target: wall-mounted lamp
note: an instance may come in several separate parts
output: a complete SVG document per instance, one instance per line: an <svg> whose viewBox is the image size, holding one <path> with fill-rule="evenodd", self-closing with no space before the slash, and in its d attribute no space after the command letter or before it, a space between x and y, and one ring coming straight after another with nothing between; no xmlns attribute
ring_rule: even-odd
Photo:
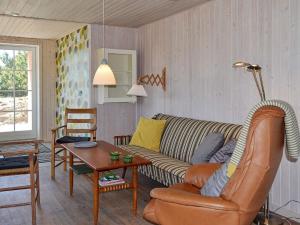
<svg viewBox="0 0 300 225"><path fill-rule="evenodd" d="M127 95L134 96L147 97L147 94L143 86L144 85L134 84L133 85L129 91L128 90Z"/></svg>
<svg viewBox="0 0 300 225"><path fill-rule="evenodd" d="M147 95L143 85L148 85L150 84L152 86L160 86L160 84L165 92L166 88L166 67L164 67L160 76L160 74L154 75L155 74L147 75L143 75L138 77L137 84L133 84L133 85L129 91L128 90L127 95L136 96L146 97Z"/></svg>
<svg viewBox="0 0 300 225"><path fill-rule="evenodd" d="M138 77L138 84L144 85L159 86L161 85L164 91L166 91L166 67L164 67L160 76L160 74L154 75L155 74L147 75L143 75Z"/></svg>
<svg viewBox="0 0 300 225"><path fill-rule="evenodd" d="M260 96L261 97L261 101L264 101L265 99L265 92L262 78L262 74L261 72L262 68L259 65L253 64L248 63L239 61L233 64L233 68L243 68L247 70L245 71L251 72L253 76L257 88ZM259 80L258 82L257 75L259 76Z"/></svg>

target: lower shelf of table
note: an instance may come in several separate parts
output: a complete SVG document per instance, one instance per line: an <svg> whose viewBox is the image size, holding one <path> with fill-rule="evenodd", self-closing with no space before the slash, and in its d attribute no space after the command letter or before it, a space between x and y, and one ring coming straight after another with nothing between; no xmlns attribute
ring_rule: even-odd
<svg viewBox="0 0 300 225"><path fill-rule="evenodd" d="M99 191L102 192L106 192L117 191L127 189L131 189L132 187L133 186L129 183L122 183L124 184L120 184L108 186L103 187L99 185Z"/></svg>

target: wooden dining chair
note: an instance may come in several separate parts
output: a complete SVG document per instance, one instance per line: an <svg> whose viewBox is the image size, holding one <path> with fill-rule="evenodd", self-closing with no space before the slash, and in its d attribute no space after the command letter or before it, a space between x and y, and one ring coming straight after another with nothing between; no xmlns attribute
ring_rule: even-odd
<svg viewBox="0 0 300 225"><path fill-rule="evenodd" d="M84 141L96 141L97 119L97 108L76 108L78 109L72 108L66 108L65 113L64 125L60 126L56 128L52 129L51 154L51 178L55 180L55 168L62 164L65 172L67 168L68 157L67 152L61 144L66 143L72 143ZM58 133L61 129L63 134L61 138L56 138L59 136Z"/></svg>
<svg viewBox="0 0 300 225"><path fill-rule="evenodd" d="M0 145L1 150L0 151L0 177L7 176L25 175L29 173L30 181L28 185L1 187L0 192L4 192L22 190L30 189L31 193L31 201L29 202L10 204L0 205L0 209L7 208L31 205L32 213L32 224L36 225L36 203L40 204L40 196L39 173L39 164L37 156L39 152L38 145L41 141L33 141L29 141L13 142L1 142ZM18 148L9 149L13 146L18 146ZM24 147L29 145L31 146L29 149Z"/></svg>

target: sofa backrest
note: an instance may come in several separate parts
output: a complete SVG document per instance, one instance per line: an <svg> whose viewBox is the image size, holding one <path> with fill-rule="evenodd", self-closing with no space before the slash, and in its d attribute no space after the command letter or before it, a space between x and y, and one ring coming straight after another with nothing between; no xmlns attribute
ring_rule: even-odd
<svg viewBox="0 0 300 225"><path fill-rule="evenodd" d="M205 137L210 133L214 132L218 132L224 134L225 139L225 143L232 138L237 139L241 130L242 126L240 125L233 124L199 120L187 118L173 116L164 114L157 114L152 118L162 120L167 120L166 126L161 140L160 151L161 153L170 157L178 159L190 163L191 158L195 150Z"/></svg>

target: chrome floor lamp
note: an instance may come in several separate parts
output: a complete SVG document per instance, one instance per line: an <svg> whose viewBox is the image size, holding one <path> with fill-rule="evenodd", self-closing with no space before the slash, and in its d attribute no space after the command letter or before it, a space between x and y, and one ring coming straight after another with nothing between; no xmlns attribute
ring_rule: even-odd
<svg viewBox="0 0 300 225"><path fill-rule="evenodd" d="M237 62L233 64L233 68L243 68L247 70L245 71L251 72L255 82L257 88L262 101L266 100L265 97L265 92L262 78L262 74L261 71L262 69L259 65L247 63L245 62Z"/></svg>
<svg viewBox="0 0 300 225"><path fill-rule="evenodd" d="M265 92L263 82L261 70L263 69L258 65L244 62L240 61L233 64L233 68L242 68L249 72L251 72L252 75L259 93L262 102L266 100L265 96ZM270 216L269 207L269 196L268 196L265 203L263 207L263 214L264 219L263 224L265 225L269 225L269 214Z"/></svg>

